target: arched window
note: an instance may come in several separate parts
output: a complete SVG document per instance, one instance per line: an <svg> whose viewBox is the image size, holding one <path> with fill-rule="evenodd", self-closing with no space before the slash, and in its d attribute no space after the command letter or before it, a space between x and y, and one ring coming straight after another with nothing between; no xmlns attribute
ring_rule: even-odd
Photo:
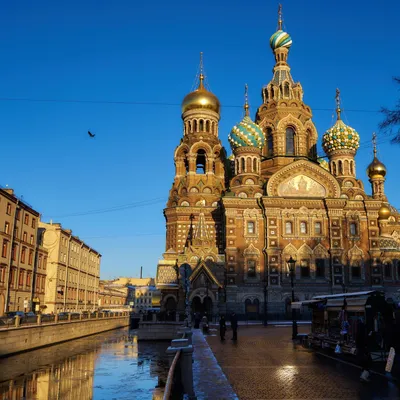
<svg viewBox="0 0 400 400"><path fill-rule="evenodd" d="M255 158L253 158L253 172L257 172L257 159Z"/></svg>
<svg viewBox="0 0 400 400"><path fill-rule="evenodd" d="M207 120L206 123L206 132L210 132L210 121Z"/></svg>
<svg viewBox="0 0 400 400"><path fill-rule="evenodd" d="M206 154L204 150L200 149L199 151L198 149L196 160L196 173L199 174L205 174L206 172Z"/></svg>
<svg viewBox="0 0 400 400"><path fill-rule="evenodd" d="M301 222L300 223L300 233L303 234L307 234L307 223L303 221Z"/></svg>
<svg viewBox="0 0 400 400"><path fill-rule="evenodd" d="M244 173L245 171L245 159L243 158L241 158L241 173Z"/></svg>
<svg viewBox="0 0 400 400"><path fill-rule="evenodd" d="M256 261L254 260L248 260L247 263L247 276L250 278L255 278L256 276Z"/></svg>
<svg viewBox="0 0 400 400"><path fill-rule="evenodd" d="M194 132L197 132L197 120L194 120L193 122L193 126Z"/></svg>
<svg viewBox="0 0 400 400"><path fill-rule="evenodd" d="M204 120L200 120L199 123L199 130L200 132L204 131Z"/></svg>
<svg viewBox="0 0 400 400"><path fill-rule="evenodd" d="M385 262L384 263L384 275L386 279L391 279L392 277L392 266L391 262L387 261Z"/></svg>
<svg viewBox="0 0 400 400"><path fill-rule="evenodd" d="M285 224L285 233L288 234L292 234L293 232L292 226L292 222L288 221Z"/></svg>
<svg viewBox="0 0 400 400"><path fill-rule="evenodd" d="M186 153L184 159L185 170L187 174L189 171L189 164Z"/></svg>
<svg viewBox="0 0 400 400"><path fill-rule="evenodd" d="M271 98L274 99L275 93L274 87L271 85Z"/></svg>
<svg viewBox="0 0 400 400"><path fill-rule="evenodd" d="M355 223L350 223L350 235L352 236L356 236L357 234L357 224Z"/></svg>
<svg viewBox="0 0 400 400"><path fill-rule="evenodd" d="M192 123L190 120L188 123L188 132L191 133L192 131Z"/></svg>
<svg viewBox="0 0 400 400"><path fill-rule="evenodd" d="M339 160L339 169L338 167L339 171L339 174L342 175L343 173L343 164L342 160Z"/></svg>
<svg viewBox="0 0 400 400"><path fill-rule="evenodd" d="M289 87L289 83L287 82L285 83L284 84L284 95L285 97L289 97L290 91Z"/></svg>
<svg viewBox="0 0 400 400"><path fill-rule="evenodd" d="M292 127L288 127L286 130L286 155L294 155L295 153L295 132L293 128Z"/></svg>
<svg viewBox="0 0 400 400"><path fill-rule="evenodd" d="M239 159L236 159L236 174L239 174L239 170L240 166L239 163Z"/></svg>
<svg viewBox="0 0 400 400"><path fill-rule="evenodd" d="M273 138L272 129L273 128L269 127L266 129L266 133L267 151L266 156L272 156L273 154Z"/></svg>

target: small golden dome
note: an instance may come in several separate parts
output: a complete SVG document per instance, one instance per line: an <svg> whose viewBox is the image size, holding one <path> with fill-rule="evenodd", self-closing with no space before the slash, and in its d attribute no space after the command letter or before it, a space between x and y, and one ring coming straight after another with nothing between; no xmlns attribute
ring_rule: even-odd
<svg viewBox="0 0 400 400"><path fill-rule="evenodd" d="M182 114L189 110L198 109L208 109L213 111L219 114L220 110L220 104L218 98L212 93L205 89L203 82L204 78L203 74L200 74L200 78L199 87L194 91L186 95L182 103Z"/></svg>
<svg viewBox="0 0 400 400"><path fill-rule="evenodd" d="M371 178L380 178L378 177L384 178L386 175L386 166L375 157L374 158L374 159L367 169L367 173L370 179Z"/></svg>
<svg viewBox="0 0 400 400"><path fill-rule="evenodd" d="M391 211L389 207L387 205L383 204L382 204L380 209L379 210L378 215L379 213L379 220L386 220L390 217L391 213Z"/></svg>

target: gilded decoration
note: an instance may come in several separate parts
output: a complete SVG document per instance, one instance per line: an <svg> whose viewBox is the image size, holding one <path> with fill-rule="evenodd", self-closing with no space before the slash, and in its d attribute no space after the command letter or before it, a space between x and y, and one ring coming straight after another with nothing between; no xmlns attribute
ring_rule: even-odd
<svg viewBox="0 0 400 400"><path fill-rule="evenodd" d="M267 194L272 197L287 196L298 197L296 196L313 197L336 198L340 197L340 185L332 175L322 168L308 161L300 160L292 163L282 168L269 179L267 186ZM287 188L285 186L288 182L291 186Z"/></svg>
<svg viewBox="0 0 400 400"><path fill-rule="evenodd" d="M326 191L324 187L319 183L305 175L298 175L280 184L278 188L278 196L291 197L291 196L298 197L300 196L305 197L326 197Z"/></svg>

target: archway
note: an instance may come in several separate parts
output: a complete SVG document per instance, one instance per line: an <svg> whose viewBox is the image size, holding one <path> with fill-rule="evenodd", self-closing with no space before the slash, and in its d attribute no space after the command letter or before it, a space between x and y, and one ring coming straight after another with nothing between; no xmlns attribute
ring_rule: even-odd
<svg viewBox="0 0 400 400"><path fill-rule="evenodd" d="M203 299L204 311L209 316L211 316L212 315L213 305L212 299L209 296Z"/></svg>
<svg viewBox="0 0 400 400"><path fill-rule="evenodd" d="M203 314L204 310L204 305L203 305L199 296L195 296L192 300L192 312L194 313L198 313Z"/></svg>
<svg viewBox="0 0 400 400"><path fill-rule="evenodd" d="M169 297L166 301L165 305L166 313L167 320L175 320L175 316L177 305L175 300L173 297Z"/></svg>
<svg viewBox="0 0 400 400"><path fill-rule="evenodd" d="M259 319L259 301L257 298L252 301L251 299L246 299L245 302L245 311L247 319L251 320L255 320Z"/></svg>

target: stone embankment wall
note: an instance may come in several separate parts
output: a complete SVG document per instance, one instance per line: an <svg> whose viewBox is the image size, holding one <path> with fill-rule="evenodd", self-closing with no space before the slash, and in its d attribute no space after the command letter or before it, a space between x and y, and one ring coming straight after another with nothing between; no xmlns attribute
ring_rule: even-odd
<svg viewBox="0 0 400 400"><path fill-rule="evenodd" d="M139 326L138 335L138 340L170 340L175 339L179 336L178 332L183 331L182 322L140 322Z"/></svg>
<svg viewBox="0 0 400 400"><path fill-rule="evenodd" d="M4 329L0 329L0 357L22 352L46 346L87 336L106 331L128 326L130 321L129 316L116 316L107 318L80 320L39 325L33 325L16 327Z"/></svg>

